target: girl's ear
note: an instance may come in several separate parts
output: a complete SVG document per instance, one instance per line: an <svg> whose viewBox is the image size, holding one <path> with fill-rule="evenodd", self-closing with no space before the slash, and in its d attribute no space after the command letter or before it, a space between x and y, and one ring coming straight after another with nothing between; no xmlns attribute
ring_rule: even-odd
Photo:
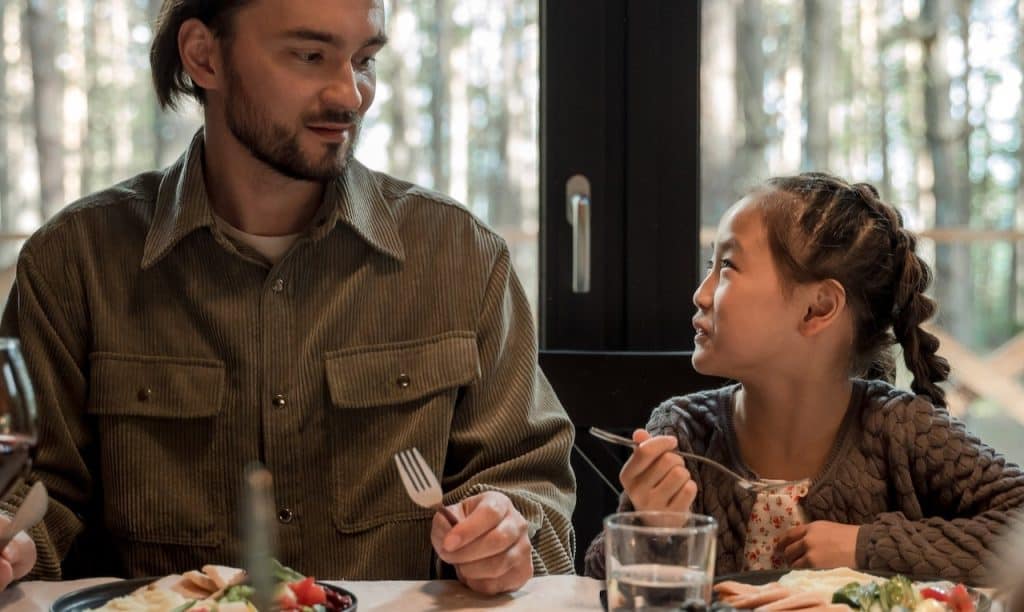
<svg viewBox="0 0 1024 612"><path fill-rule="evenodd" d="M800 334L807 336L814 336L829 328L837 321L845 310L846 304L846 295L844 287L837 281L832 278L815 284L808 292L808 300L806 310L800 325Z"/></svg>
<svg viewBox="0 0 1024 612"><path fill-rule="evenodd" d="M181 24L178 34L178 46L183 68L195 85L205 90L213 90L220 89L219 85L222 79L220 44L210 29L198 19L190 19Z"/></svg>

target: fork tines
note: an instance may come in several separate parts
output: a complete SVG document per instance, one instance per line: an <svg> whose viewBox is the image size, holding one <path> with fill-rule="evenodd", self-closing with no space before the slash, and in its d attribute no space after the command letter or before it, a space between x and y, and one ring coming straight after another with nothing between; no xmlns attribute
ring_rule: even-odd
<svg viewBox="0 0 1024 612"><path fill-rule="evenodd" d="M407 475L414 490L421 492L426 490L431 487L431 479L424 471L423 466L425 461L417 448L413 447L398 452L394 457L399 464L401 475Z"/></svg>

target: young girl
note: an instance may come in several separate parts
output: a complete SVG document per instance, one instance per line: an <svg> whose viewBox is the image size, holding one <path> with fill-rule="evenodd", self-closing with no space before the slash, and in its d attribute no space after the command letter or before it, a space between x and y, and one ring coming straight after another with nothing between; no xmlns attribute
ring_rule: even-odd
<svg viewBox="0 0 1024 612"><path fill-rule="evenodd" d="M936 354L939 341L920 326L935 312L935 303L923 294L932 279L929 268L915 253L915 237L903 228L898 211L880 201L877 190L866 184L851 185L827 174L810 173L771 180L732 206L721 219L709 272L694 295L695 370L736 380L739 384L669 400L654 410L646 429L633 433L639 445L619 475L625 490L623 509L692 511L713 516L719 524L718 574L761 569L847 567L943 578L975 584L987 583L995 541L1024 506L1024 474L970 434L944 408L944 391L936 384L948 378L949 364ZM753 479L798 481L797 485L755 493L740 489L733 478L701 463L686 463L671 451L677 448L710 457ZM892 372L891 347L898 342L913 378L913 395L873 378ZM604 543L599 535L586 554L587 575L604 577Z"/></svg>

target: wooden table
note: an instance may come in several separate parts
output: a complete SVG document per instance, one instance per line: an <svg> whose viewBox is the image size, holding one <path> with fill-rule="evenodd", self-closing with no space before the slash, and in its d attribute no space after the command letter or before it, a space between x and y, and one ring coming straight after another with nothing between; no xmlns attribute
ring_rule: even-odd
<svg viewBox="0 0 1024 612"><path fill-rule="evenodd" d="M359 612L403 610L412 612L419 611L454 610L465 612L477 610L521 610L525 611L600 610L599 592L603 587L603 582L576 576L548 576L531 579L521 590L507 595L488 597L476 594L454 581L327 581L344 587L357 596ZM110 578L95 578L65 582L49 582L31 581L18 584L0 595L0 610L15 612L47 612L51 603L63 594L82 588L115 580Z"/></svg>

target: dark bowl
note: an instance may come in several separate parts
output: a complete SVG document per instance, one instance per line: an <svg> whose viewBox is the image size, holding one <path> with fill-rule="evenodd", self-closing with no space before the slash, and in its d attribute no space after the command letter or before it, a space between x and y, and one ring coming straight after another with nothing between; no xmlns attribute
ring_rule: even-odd
<svg viewBox="0 0 1024 612"><path fill-rule="evenodd" d="M155 582L159 578L139 578L112 582L85 588L63 595L51 605L50 612L80 612L101 607L112 599L128 595L137 589L148 584ZM352 605L344 610L344 612L357 612L357 601L355 595L343 588L321 582L317 582L320 586L351 598Z"/></svg>

